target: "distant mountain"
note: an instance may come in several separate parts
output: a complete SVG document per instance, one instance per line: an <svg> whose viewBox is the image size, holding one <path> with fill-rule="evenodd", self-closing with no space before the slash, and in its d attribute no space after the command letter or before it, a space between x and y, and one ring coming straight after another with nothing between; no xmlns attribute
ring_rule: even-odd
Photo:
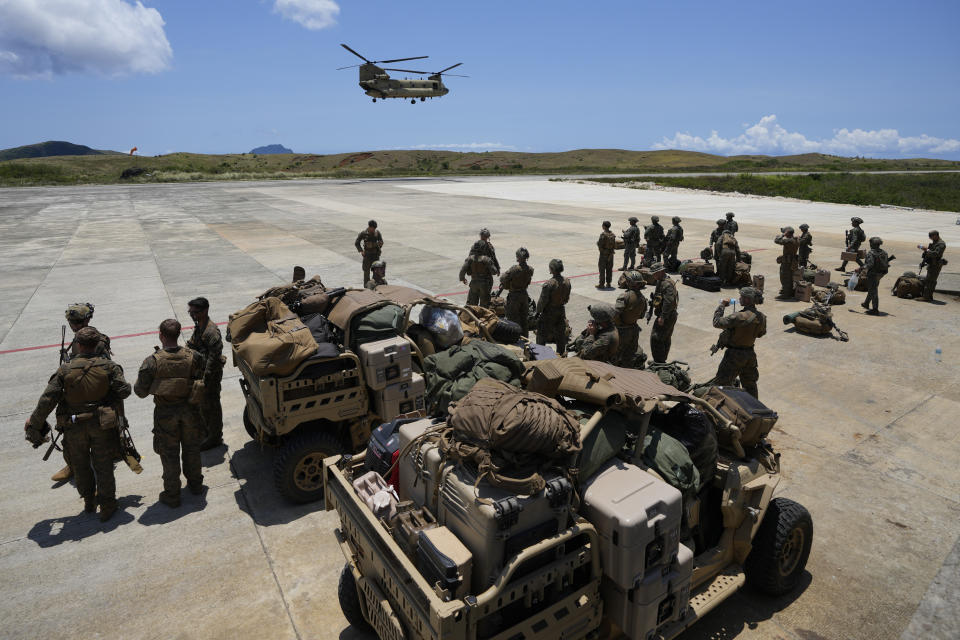
<svg viewBox="0 0 960 640"><path fill-rule="evenodd" d="M56 156L97 155L113 154L118 153L113 151L105 151L93 149L84 145L78 145L63 141L48 141L9 149L0 150L0 161L13 160L17 159Z"/></svg>
<svg viewBox="0 0 960 640"><path fill-rule="evenodd" d="M293 154L294 152L280 144L272 144L270 145L264 146L253 149L250 153L263 155L268 154Z"/></svg>

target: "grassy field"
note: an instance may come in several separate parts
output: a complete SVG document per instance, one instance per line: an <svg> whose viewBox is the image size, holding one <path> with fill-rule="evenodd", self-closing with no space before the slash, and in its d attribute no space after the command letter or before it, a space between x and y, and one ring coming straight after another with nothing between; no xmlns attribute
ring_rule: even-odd
<svg viewBox="0 0 960 640"><path fill-rule="evenodd" d="M824 172L885 170L960 170L960 162L927 159L881 160L810 154L777 157L763 156L721 156L685 151L638 151L592 149L552 153L487 152L479 153L397 150L325 155L303 154L264 155L248 154L213 155L178 153L152 157L118 154L29 158L0 162L0 186L96 184L197 181L202 180L241 180L466 175L605 173L723 172L729 173L775 171ZM143 173L131 178L121 178L124 171L131 168L143 169Z"/></svg>
<svg viewBox="0 0 960 640"><path fill-rule="evenodd" d="M814 201L861 205L877 205L886 204L907 207L945 211L960 211L960 173L885 174L813 173L789 176L744 174L737 175L657 178L652 181L660 185L713 191L788 197ZM597 178L593 181L609 183L636 183L634 178Z"/></svg>

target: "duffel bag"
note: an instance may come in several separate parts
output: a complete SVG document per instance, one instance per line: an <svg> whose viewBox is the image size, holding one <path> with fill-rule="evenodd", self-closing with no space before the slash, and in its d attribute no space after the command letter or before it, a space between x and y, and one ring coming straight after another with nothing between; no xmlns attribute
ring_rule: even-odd
<svg viewBox="0 0 960 640"><path fill-rule="evenodd" d="M677 361L673 361L669 363L652 363L647 366L647 370L656 373L662 382L671 386L681 391L687 391L691 385L691 379L689 373L689 367L686 362Z"/></svg>
<svg viewBox="0 0 960 640"><path fill-rule="evenodd" d="M686 275L688 274L700 276L711 276L715 274L714 265L705 261L683 260L678 269L681 275Z"/></svg>
<svg viewBox="0 0 960 640"><path fill-rule="evenodd" d="M657 428L650 427L644 438L642 458L643 462L659 474L663 480L681 492L685 498L691 498L696 494L700 486L700 476L687 448L681 442Z"/></svg>
<svg viewBox="0 0 960 640"><path fill-rule="evenodd" d="M700 276L687 273L683 273L681 277L683 284L706 291L715 292L720 291L722 283L721 278L714 276Z"/></svg>
<svg viewBox="0 0 960 640"><path fill-rule="evenodd" d="M923 292L923 280L912 273L908 272L898 278L893 287L893 294L901 298L915 298L921 296Z"/></svg>
<svg viewBox="0 0 960 640"><path fill-rule="evenodd" d="M317 353L318 346L309 329L294 314L287 318L267 321L266 332L252 332L240 343L236 345L237 356L249 364L254 374L261 376L283 376L291 374L302 362Z"/></svg>
<svg viewBox="0 0 960 640"><path fill-rule="evenodd" d="M733 387L713 386L703 395L703 399L725 417L738 426L741 432L741 444L745 447L756 445L771 431L778 418L778 414L770 409L744 390ZM728 437L726 430L721 430L721 444L728 444L723 440Z"/></svg>
<svg viewBox="0 0 960 640"><path fill-rule="evenodd" d="M404 312L400 306L393 304L387 304L358 315L354 319L352 323L351 340L351 346L354 350L360 345L372 342L400 336L403 330Z"/></svg>
<svg viewBox="0 0 960 640"><path fill-rule="evenodd" d="M749 286L752 284L751 265L745 262L737 262L735 265L735 270L733 284L737 286Z"/></svg>
<svg viewBox="0 0 960 640"><path fill-rule="evenodd" d="M672 272L677 272L679 269L681 263L680 260L671 256L665 259L665 267L667 271Z"/></svg>
<svg viewBox="0 0 960 640"><path fill-rule="evenodd" d="M831 333L832 329L830 325L823 323L820 319L812 318L802 315L798 315L792 319L794 325L799 332L809 335L826 335Z"/></svg>

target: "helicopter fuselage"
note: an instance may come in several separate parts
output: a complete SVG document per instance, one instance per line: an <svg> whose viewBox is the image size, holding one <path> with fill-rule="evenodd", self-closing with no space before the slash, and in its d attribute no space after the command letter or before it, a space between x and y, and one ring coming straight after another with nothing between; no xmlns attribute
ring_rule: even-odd
<svg viewBox="0 0 960 640"><path fill-rule="evenodd" d="M425 79L392 79L385 70L372 64L365 64L360 66L359 73L359 85L366 94L374 98L392 98L411 99L443 96L450 92L439 77L432 75Z"/></svg>

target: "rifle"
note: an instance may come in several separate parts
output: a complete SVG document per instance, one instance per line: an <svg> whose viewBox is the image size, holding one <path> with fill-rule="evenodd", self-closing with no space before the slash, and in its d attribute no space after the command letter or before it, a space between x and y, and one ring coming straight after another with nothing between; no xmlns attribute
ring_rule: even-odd
<svg viewBox="0 0 960 640"><path fill-rule="evenodd" d="M54 449L61 451L63 450L58 443L59 438L62 432L58 429L52 433L53 434L50 445L42 458L43 461L47 461L51 455ZM49 425L46 421L44 431L51 432ZM40 445L38 443L35 447Z"/></svg>
<svg viewBox="0 0 960 640"><path fill-rule="evenodd" d="M502 284L493 295L493 297L500 297L501 294L504 288Z"/></svg>
<svg viewBox="0 0 960 640"><path fill-rule="evenodd" d="M710 347L710 356L714 356L716 352L729 346L729 333L726 329L722 331L716 343Z"/></svg>
<svg viewBox="0 0 960 640"><path fill-rule="evenodd" d="M655 308L659 309L662 303L662 295L657 293L655 291L650 294L647 312L645 317L646 323L648 326L654 313Z"/></svg>
<svg viewBox="0 0 960 640"><path fill-rule="evenodd" d="M68 347L65 344L66 325L65 324L61 326L62 330L61 342L60 355L60 363L61 365L69 361Z"/></svg>
<svg viewBox="0 0 960 640"><path fill-rule="evenodd" d="M118 432L123 458L128 467L136 474L140 474L143 470L140 461L143 459L136 449L129 428L129 424L126 418L123 403L121 402L116 405Z"/></svg>
<svg viewBox="0 0 960 640"><path fill-rule="evenodd" d="M845 342L849 340L848 334L840 329L833 320L830 308L830 301L834 293L833 288L828 295L825 303L814 302L813 305L814 309L819 313L821 320L828 324L832 330L836 330L839 340Z"/></svg>

